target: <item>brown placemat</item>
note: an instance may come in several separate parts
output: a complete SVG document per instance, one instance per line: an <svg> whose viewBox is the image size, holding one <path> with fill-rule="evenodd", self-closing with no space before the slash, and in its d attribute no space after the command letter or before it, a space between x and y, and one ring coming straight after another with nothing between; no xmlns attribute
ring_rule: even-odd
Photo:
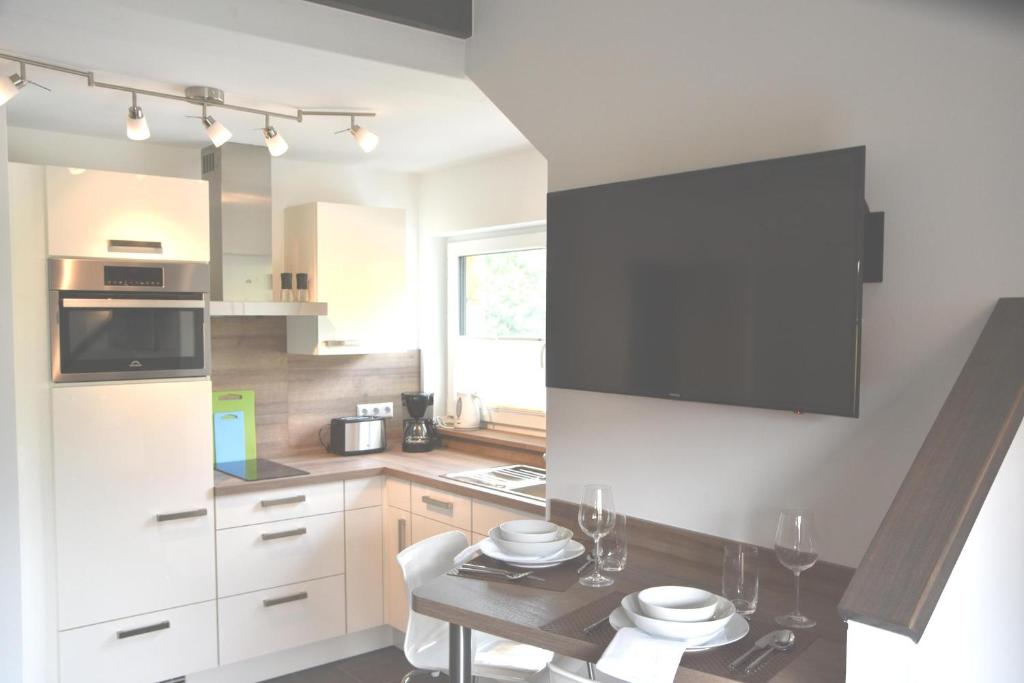
<svg viewBox="0 0 1024 683"><path fill-rule="evenodd" d="M459 578L463 578L509 584L518 584L538 589L559 592L563 592L575 584L580 579L577 571L584 560L578 558L550 568L533 570L532 574L528 577L512 581L499 576L490 576L482 574L472 573L458 574ZM481 554L468 562L514 572L527 571Z"/></svg>
<svg viewBox="0 0 1024 683"><path fill-rule="evenodd" d="M758 653L747 659L737 671L730 671L727 667L729 663L748 650L759 637L779 627L775 623L751 620L749 635L732 644L704 651L687 652L680 663L682 667L730 680L752 683L766 683L792 662L819 637L813 632L796 631L796 643L790 651L774 653L757 669L748 674L743 673L743 667L755 658ZM615 631L606 620L588 634L583 633L585 628L607 616L618 606L625 594L621 593L610 593L596 601L556 619L540 628L543 630L591 642L603 649L614 639Z"/></svg>

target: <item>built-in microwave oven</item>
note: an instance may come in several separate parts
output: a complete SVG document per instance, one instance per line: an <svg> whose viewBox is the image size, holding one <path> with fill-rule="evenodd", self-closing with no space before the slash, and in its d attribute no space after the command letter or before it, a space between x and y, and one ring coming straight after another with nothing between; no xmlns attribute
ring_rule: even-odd
<svg viewBox="0 0 1024 683"><path fill-rule="evenodd" d="M204 376L209 375L210 357L209 326L209 265L199 263L61 258L51 258L48 263L52 367L54 382L73 382Z"/></svg>

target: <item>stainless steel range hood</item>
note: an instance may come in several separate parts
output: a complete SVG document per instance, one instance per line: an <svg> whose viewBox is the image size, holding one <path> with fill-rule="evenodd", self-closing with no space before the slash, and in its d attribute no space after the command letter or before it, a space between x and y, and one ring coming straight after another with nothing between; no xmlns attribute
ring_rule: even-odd
<svg viewBox="0 0 1024 683"><path fill-rule="evenodd" d="M272 257L271 158L264 146L227 143L220 147L208 146L201 151L202 177L209 182L210 208L210 241L211 315L326 315L326 305L314 303L303 304L274 302Z"/></svg>

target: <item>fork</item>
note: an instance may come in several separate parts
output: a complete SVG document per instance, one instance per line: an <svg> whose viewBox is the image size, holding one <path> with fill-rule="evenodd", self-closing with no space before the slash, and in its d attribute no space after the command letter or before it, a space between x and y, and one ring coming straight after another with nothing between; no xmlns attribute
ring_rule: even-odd
<svg viewBox="0 0 1024 683"><path fill-rule="evenodd" d="M533 571L527 571L514 572L480 565L463 565L454 568L447 573L450 575L457 576L461 573L465 573L469 574L474 573L486 575L499 576L509 580L513 581L529 577L539 579L539 577L532 577Z"/></svg>

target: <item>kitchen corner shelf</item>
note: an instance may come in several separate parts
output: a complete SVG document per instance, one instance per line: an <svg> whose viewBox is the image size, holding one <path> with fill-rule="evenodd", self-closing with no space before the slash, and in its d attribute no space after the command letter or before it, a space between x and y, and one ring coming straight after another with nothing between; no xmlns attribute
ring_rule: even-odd
<svg viewBox="0 0 1024 683"><path fill-rule="evenodd" d="M323 302L247 302L214 301L210 303L210 317L269 316L325 316L328 312L328 304Z"/></svg>

